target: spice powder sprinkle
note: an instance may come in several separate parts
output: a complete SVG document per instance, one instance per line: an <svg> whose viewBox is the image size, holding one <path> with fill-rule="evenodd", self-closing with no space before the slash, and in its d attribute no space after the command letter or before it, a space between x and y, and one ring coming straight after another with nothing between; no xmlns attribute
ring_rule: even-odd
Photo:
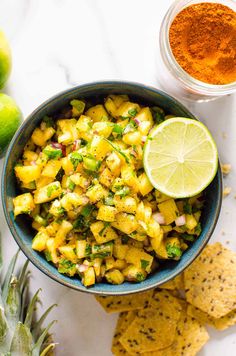
<svg viewBox="0 0 236 356"><path fill-rule="evenodd" d="M217 3L199 3L184 8L174 19L170 27L169 34L169 41L172 52L176 60L183 69L191 76L203 82L215 85L224 85L236 81L236 12L224 5Z"/></svg>

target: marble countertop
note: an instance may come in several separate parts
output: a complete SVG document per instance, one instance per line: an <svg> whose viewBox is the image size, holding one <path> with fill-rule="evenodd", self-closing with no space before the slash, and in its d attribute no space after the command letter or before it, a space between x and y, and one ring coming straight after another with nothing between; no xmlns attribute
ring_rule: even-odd
<svg viewBox="0 0 236 356"><path fill-rule="evenodd" d="M6 33L11 43L13 54L13 71L5 91L15 98L22 110L25 117L42 102L60 91L78 84L97 80L114 79L132 80L159 87L155 58L160 23L172 0L166 0L21 0L0 0L0 26ZM116 315L106 315L92 296L76 292L58 284L30 265L32 273L31 283L32 291L42 286L41 298L45 307L56 302L58 306L51 314L51 318L55 318L59 321L53 329L55 341L59 343L55 354L59 356L111 356L110 345L116 319ZM236 251L236 221L235 217L236 209L236 95L231 95L213 102L201 104L193 103L186 103L190 110L198 116L211 130L217 142L222 162L232 164L232 171L224 183L232 188L231 194L224 199L220 219L212 239L220 241ZM232 327L222 333L209 329L211 339L199 354L201 356L235 356L236 340L236 327ZM0 229L2 233L5 258L7 262L17 247L8 229L0 206ZM0 160L0 170L3 165Z"/></svg>

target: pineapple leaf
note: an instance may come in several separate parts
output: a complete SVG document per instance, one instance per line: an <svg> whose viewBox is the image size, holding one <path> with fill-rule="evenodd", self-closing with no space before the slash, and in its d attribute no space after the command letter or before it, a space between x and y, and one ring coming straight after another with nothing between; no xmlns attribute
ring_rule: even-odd
<svg viewBox="0 0 236 356"><path fill-rule="evenodd" d="M2 297L4 302L6 302L7 297L10 284L10 283L15 266L19 252L19 249L16 254L12 257L10 264L9 263L8 269L6 273L2 288Z"/></svg>
<svg viewBox="0 0 236 356"><path fill-rule="evenodd" d="M3 344L7 334L8 328L6 320L3 309L1 307L0 309L0 343Z"/></svg>
<svg viewBox="0 0 236 356"><path fill-rule="evenodd" d="M0 271L1 271L3 263L2 256L2 251L1 236L1 232L0 234Z"/></svg>
<svg viewBox="0 0 236 356"><path fill-rule="evenodd" d="M49 324L43 331L35 344L32 350L32 356L38 356L40 354L40 350L44 341L45 337L47 336L48 332L51 327L56 321L55 320L50 323Z"/></svg>
<svg viewBox="0 0 236 356"><path fill-rule="evenodd" d="M16 277L12 277L8 290L8 294L6 299L5 310L5 314L8 321L8 325L10 329L15 330L16 325L19 320L20 313L21 309L21 300L20 296L19 283Z"/></svg>
<svg viewBox="0 0 236 356"><path fill-rule="evenodd" d="M55 343L52 343L48 345L40 354L40 356L46 356L50 354L50 352L54 350L56 345Z"/></svg>
<svg viewBox="0 0 236 356"><path fill-rule="evenodd" d="M22 304L21 310L20 321L22 321L23 322L25 318L27 311L27 307L29 299L29 284L26 284L24 287L24 288L21 294L21 306Z"/></svg>
<svg viewBox="0 0 236 356"><path fill-rule="evenodd" d="M44 313L41 317L35 324L33 327L32 332L32 334L35 340L37 340L41 332L41 328L43 323L50 312L56 305L57 307L57 304L54 304L50 306Z"/></svg>
<svg viewBox="0 0 236 356"><path fill-rule="evenodd" d="M27 356L31 355L32 345L33 342L31 333L30 332L29 328L20 322L18 322L15 331L11 344L10 349L10 355L13 356Z"/></svg>
<svg viewBox="0 0 236 356"><path fill-rule="evenodd" d="M32 320L33 315L35 310L36 304L38 300L38 295L41 290L40 288L35 294L32 299L27 310L26 319L25 317L24 325L25 325L29 328L31 328Z"/></svg>
<svg viewBox="0 0 236 356"><path fill-rule="evenodd" d="M25 260L27 261L25 262L20 274L19 280L19 284L21 293L22 293L25 283L26 280L28 275L27 271L28 263L29 265L29 260Z"/></svg>

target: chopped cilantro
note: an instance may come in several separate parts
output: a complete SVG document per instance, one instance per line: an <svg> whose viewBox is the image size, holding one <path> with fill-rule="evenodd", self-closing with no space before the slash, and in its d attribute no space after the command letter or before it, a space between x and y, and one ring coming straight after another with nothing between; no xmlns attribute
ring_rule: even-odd
<svg viewBox="0 0 236 356"><path fill-rule="evenodd" d="M175 245L168 244L166 247L166 250L169 258L178 258L182 255L182 251L181 251L180 247L179 247Z"/></svg>
<svg viewBox="0 0 236 356"><path fill-rule="evenodd" d="M150 262L146 260L141 259L140 263L141 261L141 268L145 270L146 270L146 269L149 265Z"/></svg>
<svg viewBox="0 0 236 356"><path fill-rule="evenodd" d="M85 252L85 256L89 256L91 253L91 246L88 244L86 244Z"/></svg>
<svg viewBox="0 0 236 356"><path fill-rule="evenodd" d="M190 205L188 201L185 201L184 205L183 206L183 210L185 214L192 214L192 208L191 203Z"/></svg>
<svg viewBox="0 0 236 356"><path fill-rule="evenodd" d="M135 117L137 115L137 111L134 107L133 109L128 110L128 114L132 117Z"/></svg>
<svg viewBox="0 0 236 356"><path fill-rule="evenodd" d="M50 252L46 250L44 252L46 260L49 262L52 261L52 257Z"/></svg>
<svg viewBox="0 0 236 356"><path fill-rule="evenodd" d="M155 123L159 124L165 120L165 115L164 111L160 108L156 106L155 106L151 108L151 110Z"/></svg>
<svg viewBox="0 0 236 356"><path fill-rule="evenodd" d="M74 169L75 171L79 163L83 161L83 159L82 155L77 152L72 152L69 156L69 158L72 164L73 164Z"/></svg>
<svg viewBox="0 0 236 356"><path fill-rule="evenodd" d="M51 117L45 116L43 119L43 121L46 125L46 127L53 127L54 123L53 119Z"/></svg>
<svg viewBox="0 0 236 356"><path fill-rule="evenodd" d="M112 132L119 134L117 135L122 135L123 133L123 129L124 131L123 127L119 126L121 125L115 124L114 125Z"/></svg>
<svg viewBox="0 0 236 356"><path fill-rule="evenodd" d="M182 238L187 241L190 241L191 242L195 240L195 239L194 235L186 234L188 233L183 233L182 235L181 233L181 238Z"/></svg>
<svg viewBox="0 0 236 356"><path fill-rule="evenodd" d="M114 202L114 195L111 193L109 193L107 197L104 198L104 204L107 205L113 206L115 205Z"/></svg>
<svg viewBox="0 0 236 356"><path fill-rule="evenodd" d="M129 187L125 186L124 187L120 187L120 189L114 194L119 196L121 197L124 197L128 195L130 192L130 191Z"/></svg>
<svg viewBox="0 0 236 356"><path fill-rule="evenodd" d="M43 149L43 153L46 154L49 159L56 159L62 157L62 150L59 148L55 148L51 146L47 145L49 146L47 146Z"/></svg>
<svg viewBox="0 0 236 356"><path fill-rule="evenodd" d="M70 261L63 258L59 261L58 272L61 273L68 274L69 276L73 276L77 271L76 264L75 264Z"/></svg>
<svg viewBox="0 0 236 356"><path fill-rule="evenodd" d="M104 226L101 230L100 229L99 236L103 236L103 234L108 226L110 226L110 222L104 222Z"/></svg>
<svg viewBox="0 0 236 356"><path fill-rule="evenodd" d="M141 281L145 280L145 277L142 273L138 272L136 275L136 278L138 282L143 282Z"/></svg>
<svg viewBox="0 0 236 356"><path fill-rule="evenodd" d="M201 224L202 223L198 222L197 226L196 226L194 231L197 236L199 236L202 230L201 225Z"/></svg>
<svg viewBox="0 0 236 356"><path fill-rule="evenodd" d="M91 157L83 157L83 162L85 169L91 172L97 172L101 165L101 161L97 161L95 158Z"/></svg>
<svg viewBox="0 0 236 356"><path fill-rule="evenodd" d="M56 185L52 185L48 187L47 190L47 195L49 199L54 191L59 189L60 188Z"/></svg>
<svg viewBox="0 0 236 356"><path fill-rule="evenodd" d="M71 179L69 179L68 187L72 192L74 190L75 186L76 186L74 182L73 183Z"/></svg>
<svg viewBox="0 0 236 356"><path fill-rule="evenodd" d="M84 206L81 211L81 215L85 217L87 217L91 214L95 207L93 205L87 204L89 205Z"/></svg>
<svg viewBox="0 0 236 356"><path fill-rule="evenodd" d="M99 258L103 259L103 258L111 256L111 253L107 251L108 252L102 252L94 254L91 254L90 257L92 259Z"/></svg>

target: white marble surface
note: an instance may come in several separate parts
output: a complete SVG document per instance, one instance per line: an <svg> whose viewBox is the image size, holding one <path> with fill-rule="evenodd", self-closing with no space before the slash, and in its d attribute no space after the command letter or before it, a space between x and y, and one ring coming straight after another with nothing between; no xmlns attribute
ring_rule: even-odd
<svg viewBox="0 0 236 356"><path fill-rule="evenodd" d="M0 0L0 27L4 29L10 40L13 52L13 71L7 87L7 92L14 97L20 106L25 117L40 103L54 94L69 87L89 81L109 79L120 79L138 81L158 87L157 79L158 75L155 65L155 54L159 26L162 18L172 1L167 0L6 0ZM32 277L32 291L43 286L42 299L45 307L53 303L58 303L58 307L50 316L59 320L53 330L55 340L59 343L56 354L62 356L109 356L111 340L116 317L105 314L92 296L76 292L60 285L48 278L31 265ZM236 202L234 198L236 191L236 96L228 96L217 101L203 104L187 104L187 106L205 122L212 131L217 142L222 161L232 163L233 170L224 183L232 187L232 194L224 200L221 216L212 240L218 240L236 250L235 232L236 228ZM217 332L210 329L211 339L201 352L199 356L233 356L236 352L236 326L222 332ZM0 228L3 237L4 251L7 261L16 249L16 245L7 227L0 206Z"/></svg>

